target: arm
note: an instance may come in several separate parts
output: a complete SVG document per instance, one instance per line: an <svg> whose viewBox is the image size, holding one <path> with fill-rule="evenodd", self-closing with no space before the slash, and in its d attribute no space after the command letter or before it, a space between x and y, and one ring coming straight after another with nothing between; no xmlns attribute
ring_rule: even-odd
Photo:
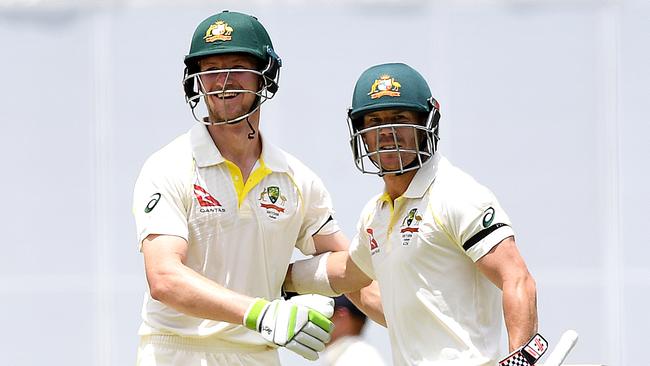
<svg viewBox="0 0 650 366"><path fill-rule="evenodd" d="M180 237L165 235L149 235L143 242L142 250L144 255L146 273L152 298L162 302L190 316L244 325L249 329L257 331L268 341L287 348L310 360L316 360L318 356L317 352L322 351L329 340L332 329L332 324L328 316L297 303L292 303L281 299L270 301L263 299L254 299L230 290L212 281L184 265L188 243ZM333 313L333 300L330 305Z"/></svg>
<svg viewBox="0 0 650 366"><path fill-rule="evenodd" d="M188 315L201 318L228 322L236 324L242 324L247 309L253 303L254 299L232 291L210 280L184 265L188 243L180 237L167 235L149 235L143 241L142 250L144 257L146 274L152 298Z"/></svg>
<svg viewBox="0 0 650 366"><path fill-rule="evenodd" d="M528 270L524 261L517 248L513 237L508 237L495 246L484 256L476 262L479 269L487 278L503 291L503 307L509 343L509 351L511 352L526 343L537 331L536 284Z"/></svg>
<svg viewBox="0 0 650 366"><path fill-rule="evenodd" d="M348 251L348 240L343 233L340 231L330 235L318 235L314 236L314 241L316 249L316 255L329 252L325 267L327 279L332 290L338 293L345 293L348 298L368 316L373 320L381 325L386 326L386 322L384 318L379 289L378 285L371 280L354 262L351 258ZM293 274L293 264L291 264L286 275L284 285L285 290L290 291L296 291L292 278Z"/></svg>
<svg viewBox="0 0 650 366"><path fill-rule="evenodd" d="M382 326L386 327L387 325L384 315L381 301L380 290L377 282L373 281L371 284L360 290L355 292L345 294L347 298L351 301L371 319Z"/></svg>
<svg viewBox="0 0 650 366"><path fill-rule="evenodd" d="M315 273L310 273L322 271L323 277L330 283L326 284L336 293L344 293L358 290L370 284L371 279L363 273L351 259L347 250L349 244L348 240L342 232L339 231L332 234L326 235L315 235L313 238L316 251L316 255L329 253L326 259L326 263L319 264L319 258L314 257L302 261L301 265L310 261L312 265L309 268L309 277L320 277ZM294 264L290 264L285 277L285 281L283 287L286 291L290 291L304 293L300 288L296 288L294 281L294 274L293 270ZM318 280L324 282L324 278ZM335 295L329 293L325 295Z"/></svg>

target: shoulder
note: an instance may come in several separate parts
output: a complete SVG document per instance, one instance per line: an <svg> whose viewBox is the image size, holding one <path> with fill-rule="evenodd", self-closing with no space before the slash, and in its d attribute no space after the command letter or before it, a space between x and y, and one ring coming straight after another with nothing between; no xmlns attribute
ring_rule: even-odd
<svg viewBox="0 0 650 366"><path fill-rule="evenodd" d="M379 193L370 198L366 204L364 206L361 212L362 218L365 218L367 221L371 215L375 212L379 203L380 199L383 195L383 193Z"/></svg>
<svg viewBox="0 0 650 366"><path fill-rule="evenodd" d="M377 210L378 205L380 204L379 200L383 193L375 195L367 201L360 213L359 218L357 224L359 230L364 230L370 224L374 217Z"/></svg>
<svg viewBox="0 0 650 366"><path fill-rule="evenodd" d="M266 157L273 160L273 165L276 165L284 170L288 176L292 179L295 184L302 189L307 189L311 187L322 189L324 189L323 183L320 177L310 168L298 158L282 149L269 143L268 146L269 156Z"/></svg>
<svg viewBox="0 0 650 366"><path fill-rule="evenodd" d="M447 159L441 158L440 167L434 183L429 191L429 197L430 197L435 209L451 214L457 214L465 212L469 209L482 209L494 202L496 198L490 189L476 181L472 176L453 165Z"/></svg>
<svg viewBox="0 0 650 366"><path fill-rule="evenodd" d="M487 187L476 181L474 177L450 163L444 156L441 160L439 173L433 186L432 191L436 191L444 197L447 204L452 204L457 201L464 202L480 201L492 197L492 193Z"/></svg>
<svg viewBox="0 0 650 366"><path fill-rule="evenodd" d="M287 164L289 174L296 179L304 180L309 181L316 180L320 181L320 178L315 172L299 159L293 155L283 150L278 149L283 156Z"/></svg>
<svg viewBox="0 0 650 366"><path fill-rule="evenodd" d="M140 177L146 176L153 179L155 177L164 177L168 178L175 177L180 178L193 173L194 162L189 134L183 134L172 141L168 144L152 154L145 162L141 170Z"/></svg>

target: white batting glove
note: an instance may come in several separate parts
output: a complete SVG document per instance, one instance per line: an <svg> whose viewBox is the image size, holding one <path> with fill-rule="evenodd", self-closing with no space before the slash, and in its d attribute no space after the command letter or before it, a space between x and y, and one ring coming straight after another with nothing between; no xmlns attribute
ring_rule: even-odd
<svg viewBox="0 0 650 366"><path fill-rule="evenodd" d="M330 341L333 324L327 316L318 311L292 301L281 299L270 301L259 298L248 308L244 317L244 324L247 328L257 331L268 341L291 350L309 360L318 360L318 352L324 350L325 344ZM321 306L323 301L313 303Z"/></svg>
<svg viewBox="0 0 650 366"><path fill-rule="evenodd" d="M306 294L304 295L299 295L291 297L288 301L296 304L306 306L324 315L328 318L332 317L334 313L335 302L333 298L317 294Z"/></svg>

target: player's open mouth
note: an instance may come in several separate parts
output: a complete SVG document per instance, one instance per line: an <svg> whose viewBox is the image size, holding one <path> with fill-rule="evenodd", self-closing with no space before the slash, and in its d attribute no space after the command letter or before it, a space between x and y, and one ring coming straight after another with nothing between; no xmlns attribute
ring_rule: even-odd
<svg viewBox="0 0 650 366"><path fill-rule="evenodd" d="M400 145L387 145L385 146L381 146L379 150L391 150L393 151L398 149L402 149L402 146Z"/></svg>
<svg viewBox="0 0 650 366"><path fill-rule="evenodd" d="M239 93L235 92L218 92L214 94L213 94L216 98L221 99L231 99L239 95Z"/></svg>

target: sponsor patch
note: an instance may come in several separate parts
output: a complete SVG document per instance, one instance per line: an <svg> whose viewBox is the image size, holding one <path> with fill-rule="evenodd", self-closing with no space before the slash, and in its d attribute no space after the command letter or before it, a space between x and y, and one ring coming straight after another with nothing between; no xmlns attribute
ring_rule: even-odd
<svg viewBox="0 0 650 366"><path fill-rule="evenodd" d="M369 237L369 245L371 253L371 255L373 255L379 252L380 250L377 242L374 237L374 232L372 228L367 228L366 231L368 233Z"/></svg>
<svg viewBox="0 0 650 366"><path fill-rule="evenodd" d="M197 184L194 184L194 194L200 206L199 212L203 213L216 212L222 213L226 211L218 200L211 195L206 189Z"/></svg>

